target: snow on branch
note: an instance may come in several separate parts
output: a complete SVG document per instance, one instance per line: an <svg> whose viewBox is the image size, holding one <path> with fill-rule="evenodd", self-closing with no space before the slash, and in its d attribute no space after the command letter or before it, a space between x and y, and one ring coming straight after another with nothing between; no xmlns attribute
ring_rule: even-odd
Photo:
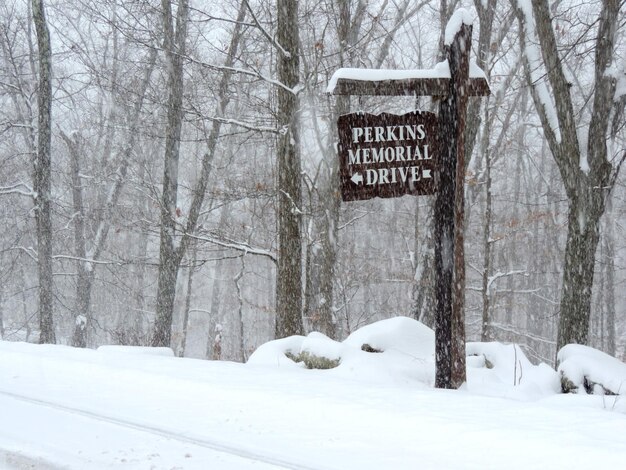
<svg viewBox="0 0 626 470"><path fill-rule="evenodd" d="M243 0L255 24L255 25L274 47L286 58L291 58L291 53L283 48L281 44L279 44L277 40L273 37L269 33L261 24L257 18L254 12L250 6L248 0Z"/></svg>
<svg viewBox="0 0 626 470"><path fill-rule="evenodd" d="M91 264L106 265L116 265L120 266L125 263L114 261L96 260L92 258L86 258L67 255L53 255L52 258L55 259L64 259L78 261L86 263L87 265Z"/></svg>
<svg viewBox="0 0 626 470"><path fill-rule="evenodd" d="M236 67L232 67L207 63L189 56L185 57L193 63L209 69L223 72L226 71L237 74L253 77L264 81L270 84L283 89L296 96L303 90L303 86L300 83L293 88L291 88L279 81L266 76L261 73L254 70L250 70Z"/></svg>
<svg viewBox="0 0 626 470"><path fill-rule="evenodd" d="M551 345L556 345L556 341L549 339L543 337L529 332L523 332L518 330L514 328L509 325L501 324L503 323L491 322L490 327L506 332L510 333L539 342Z"/></svg>
<svg viewBox="0 0 626 470"><path fill-rule="evenodd" d="M188 234L189 237L196 240L208 242L224 248L232 249L241 252L244 256L248 254L266 257L276 263L278 258L274 252L261 248L254 247L244 242L239 242L222 237L218 238L210 236L200 236Z"/></svg>
<svg viewBox="0 0 626 470"><path fill-rule="evenodd" d="M233 125L239 127L252 131L273 133L283 135L287 132L287 127L279 128L267 126L258 126L234 119L230 118L224 118L213 116L204 116L205 119L212 121L216 121L225 124Z"/></svg>
<svg viewBox="0 0 626 470"><path fill-rule="evenodd" d="M33 198L35 198L36 194L31 187L22 182L20 182L8 186L0 187L0 195L17 194Z"/></svg>
<svg viewBox="0 0 626 470"><path fill-rule="evenodd" d="M16 246L10 249L15 250L16 250L24 252L27 255L37 263L38 263L38 256L36 250L32 247Z"/></svg>
<svg viewBox="0 0 626 470"><path fill-rule="evenodd" d="M528 275L526 270L513 270L515 271L510 271L505 273L501 272L498 272L488 277L487 284L487 293L491 292L491 287L494 282L501 278L510 276L515 275Z"/></svg>
<svg viewBox="0 0 626 470"><path fill-rule="evenodd" d="M542 61L535 26L534 17L530 0L514 0L522 16L521 26L522 30L521 46L523 55L526 62L531 84L531 90L541 105L545 119L557 142L561 143L561 137L556 107L552 99L545 81L545 74L541 68Z"/></svg>

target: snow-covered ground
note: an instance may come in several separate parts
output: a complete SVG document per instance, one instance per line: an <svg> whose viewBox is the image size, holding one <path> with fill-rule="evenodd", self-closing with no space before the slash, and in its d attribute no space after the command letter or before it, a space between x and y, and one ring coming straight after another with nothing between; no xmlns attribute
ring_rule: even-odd
<svg viewBox="0 0 626 470"><path fill-rule="evenodd" d="M461 391L436 390L431 387L433 365L430 351L431 331L402 317L368 327L339 344L318 334L267 343L245 364L175 358L163 351L105 348L96 351L54 346L0 342L0 468L77 469L338 469L554 469L623 468L626 461L626 395L616 397L558 393L558 373L545 366L532 366L517 347L492 344L469 343L468 385ZM283 350L341 356L341 366L328 370L308 370L284 357ZM360 351L364 341L382 353Z"/></svg>

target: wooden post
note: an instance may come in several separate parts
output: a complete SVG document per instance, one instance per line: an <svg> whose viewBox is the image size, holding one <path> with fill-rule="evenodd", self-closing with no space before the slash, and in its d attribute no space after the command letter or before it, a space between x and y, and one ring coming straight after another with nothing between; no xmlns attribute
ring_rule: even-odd
<svg viewBox="0 0 626 470"><path fill-rule="evenodd" d="M472 26L463 23L451 44L446 47L446 54L450 69L449 93L440 103L439 119L440 139L440 182L434 209L435 241L435 266L437 283L436 290L436 370L435 385L439 388L457 388L466 381L465 358L464 298L465 279L464 258L464 174L465 170L464 135L469 84L469 55L471 44Z"/></svg>

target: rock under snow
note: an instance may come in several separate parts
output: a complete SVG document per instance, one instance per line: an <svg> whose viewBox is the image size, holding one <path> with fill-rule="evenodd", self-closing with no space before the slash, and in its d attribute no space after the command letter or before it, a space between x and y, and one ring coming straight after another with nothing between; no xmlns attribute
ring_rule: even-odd
<svg viewBox="0 0 626 470"><path fill-rule="evenodd" d="M434 331L420 322L404 316L399 316L370 324L358 329L345 339L344 344L350 345L361 350L363 345L368 345L372 348L384 352L395 351L421 358L428 358L434 355L435 345L435 338Z"/></svg>
<svg viewBox="0 0 626 470"><path fill-rule="evenodd" d="M615 358L603 352L587 346L574 344L570 344L563 347L557 355L558 371L561 381L561 388L564 393L572 392L593 394L626 395L626 364Z"/></svg>
<svg viewBox="0 0 626 470"><path fill-rule="evenodd" d="M534 399L559 392L559 383L556 371L546 364L535 365L530 362L519 345L494 342L485 343L475 342L466 343L468 389L485 395L514 397L521 399Z"/></svg>
<svg viewBox="0 0 626 470"><path fill-rule="evenodd" d="M434 382L434 331L417 321L406 317L397 317L370 324L354 332L344 342L337 342L320 333L314 332L305 337L295 336L269 342L259 347L250 357L247 363L251 365L264 366L270 365L306 368L327 368L335 362L338 366L329 369L327 373L364 381L382 383L410 383L432 386ZM376 355L366 349L380 351ZM323 363L324 367L319 367L315 365Z"/></svg>
<svg viewBox="0 0 626 470"><path fill-rule="evenodd" d="M408 384L412 387L433 387L435 374L435 336L434 331L416 320L406 317L396 317L370 324L358 329L341 343L315 332L306 337L296 336L269 342L259 347L248 360L248 365L318 369L328 369L322 373L373 383L392 384ZM559 392L559 380L555 370L544 364L538 366L531 364L518 345L507 345L495 343L467 343L467 387L469 391L492 396L506 396L523 400L534 399Z"/></svg>

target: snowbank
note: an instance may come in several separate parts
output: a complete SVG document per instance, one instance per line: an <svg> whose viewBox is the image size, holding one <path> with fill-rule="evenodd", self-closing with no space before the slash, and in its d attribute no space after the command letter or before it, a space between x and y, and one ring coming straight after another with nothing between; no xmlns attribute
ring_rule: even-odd
<svg viewBox="0 0 626 470"><path fill-rule="evenodd" d="M587 393L602 394L626 395L626 364L611 356L600 351L587 346L570 344L563 347L557 355L558 369L562 386L564 392L575 391L579 392L586 391Z"/></svg>
<svg viewBox="0 0 626 470"><path fill-rule="evenodd" d="M545 364L533 365L528 359L518 345L513 344L468 342L466 346L468 387L471 391L492 396L503 396L525 400L536 399L559 392L559 381L556 371Z"/></svg>
<svg viewBox="0 0 626 470"><path fill-rule="evenodd" d="M434 386L435 368L435 332L416 320L406 317L396 317L367 325L354 332L342 342L335 341L319 333L312 333L306 337L297 336L269 342L261 346L249 359L248 365L305 368L311 365L309 360L297 363L291 359L306 358L308 354L338 362L337 366L321 373L372 383L389 384L408 384L413 387L426 388ZM520 400L533 400L559 392L559 380L555 370L544 364L538 366L531 364L518 345L507 345L495 343L467 343L467 391L484 395L514 398Z"/></svg>
<svg viewBox="0 0 626 470"><path fill-rule="evenodd" d="M557 469L622 468L626 457L625 423L626 403L623 396L612 397L577 394L554 394L539 401L523 402L483 396L476 393L438 390L423 386L413 378L406 384L381 383L384 374L404 379L420 368L393 349L378 353L361 351L358 340L352 345L325 340L320 334L283 340L259 348L257 359L268 359L279 349L300 350L308 337L309 348L339 348L343 364L332 370L305 370L291 361L291 367L264 366L143 354L107 354L87 348L0 342L0 468L34 464L39 469L49 462L52 467L73 470L111 469L268 470L280 468L381 470L448 469ZM507 387L512 380L502 367L510 367L512 348L494 344L479 349L469 346L478 356L468 357L475 367L468 368L470 383L482 364L494 365L484 373L502 373ZM355 333L376 346L395 345L391 338L405 328L430 333L407 319L393 319ZM406 373L383 369L393 363L407 366ZM349 363L364 380L350 380ZM530 375L524 366L522 386Z"/></svg>
<svg viewBox="0 0 626 470"><path fill-rule="evenodd" d="M411 384L415 386L432 386L434 382L434 332L423 324L406 317L396 317L368 325L354 332L344 342L337 342L320 333L313 332L306 337L298 336L272 341L261 346L250 356L247 364L254 366L270 366L307 368L304 362L296 363L291 359L299 357L303 353L338 361L337 367L323 372L339 377L383 384Z"/></svg>

